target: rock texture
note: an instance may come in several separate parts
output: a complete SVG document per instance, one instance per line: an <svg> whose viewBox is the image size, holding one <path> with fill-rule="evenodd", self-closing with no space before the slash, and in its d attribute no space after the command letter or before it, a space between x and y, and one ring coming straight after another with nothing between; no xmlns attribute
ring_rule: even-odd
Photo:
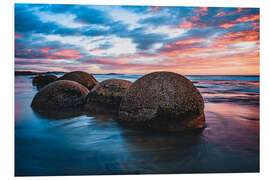
<svg viewBox="0 0 270 180"><path fill-rule="evenodd" d="M172 72L155 72L146 75L138 79L130 86L122 100L119 110L119 122L125 125L136 128L144 128L153 130L174 132L202 128L205 122L204 109L204 101L200 93L192 83L192 82L183 76Z"/></svg>
<svg viewBox="0 0 270 180"><path fill-rule="evenodd" d="M118 79L109 79L104 81L103 81L94 87L87 96L86 99L85 109L89 112L118 112L119 106L122 98L125 94L128 88L132 83L130 81Z"/></svg>
<svg viewBox="0 0 270 180"><path fill-rule="evenodd" d="M52 82L56 81L58 79L57 76L53 75L40 75L35 77L34 77L32 81L32 84L35 86L39 89L43 88L43 87Z"/></svg>
<svg viewBox="0 0 270 180"><path fill-rule="evenodd" d="M59 80L61 81L56 81L52 83L51 83L43 88L37 93L32 101L31 106L35 111L40 111L38 112L45 111L45 112L52 111L56 111L65 109L70 108L78 108L83 105L85 97L86 97L89 92L89 90L80 84L76 82L67 80Z"/></svg>
<svg viewBox="0 0 270 180"><path fill-rule="evenodd" d="M92 75L82 71L73 71L75 72L71 72L67 73L58 79L61 80L68 80L75 81L81 84L87 88L87 89L91 90L94 86L98 84L98 82Z"/></svg>
<svg viewBox="0 0 270 180"><path fill-rule="evenodd" d="M84 112L82 108L65 108L60 110L58 109L51 110L53 109L47 110L34 110L35 113L39 116L43 118L50 119L59 120L63 119L67 119L74 118L79 116L84 115Z"/></svg>

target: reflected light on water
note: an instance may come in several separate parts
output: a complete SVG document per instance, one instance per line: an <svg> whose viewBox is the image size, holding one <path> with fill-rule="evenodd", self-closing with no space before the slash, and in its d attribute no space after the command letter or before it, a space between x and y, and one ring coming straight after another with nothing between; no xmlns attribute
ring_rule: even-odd
<svg viewBox="0 0 270 180"><path fill-rule="evenodd" d="M161 173L226 172L259 172L259 78L233 77L233 79L215 77L199 76L189 77L202 93L205 103L206 127L201 133L180 134L155 133L139 131L125 128L118 125L115 116L102 114L89 114L81 113L66 117L47 117L33 112L30 106L32 99L37 91L31 84L31 76L16 76L15 81L15 172L17 176L30 175L78 175L101 174L136 174ZM141 76L123 75L95 75L99 81L110 78L120 78L133 81Z"/></svg>

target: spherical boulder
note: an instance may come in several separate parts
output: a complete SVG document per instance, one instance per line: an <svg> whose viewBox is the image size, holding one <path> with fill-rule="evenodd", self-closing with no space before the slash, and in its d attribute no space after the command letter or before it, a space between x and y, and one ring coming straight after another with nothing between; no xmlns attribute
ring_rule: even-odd
<svg viewBox="0 0 270 180"><path fill-rule="evenodd" d="M158 131L176 132L203 128L205 123L204 108L204 101L200 93L192 83L192 82L183 76L172 72L155 72L143 76L137 80L130 86L122 100L119 109L119 122L124 125L136 128L141 128L150 129Z"/></svg>
<svg viewBox="0 0 270 180"><path fill-rule="evenodd" d="M63 109L72 108L77 108L81 107L84 103L85 98L89 92L89 90L80 84L74 81L64 80L59 80L61 81L56 81L49 84L40 90L35 96L32 101L31 106L35 111L46 111L44 112L63 110Z"/></svg>
<svg viewBox="0 0 270 180"><path fill-rule="evenodd" d="M122 98L125 94L127 90L132 83L130 81L118 79L109 79L103 81L94 87L87 96L86 98L85 109L89 112L101 112L105 113L118 112L119 106Z"/></svg>
<svg viewBox="0 0 270 180"><path fill-rule="evenodd" d="M92 75L82 71L73 71L75 72L71 72L67 73L58 79L61 80L68 80L75 81L81 84L87 88L87 89L91 90L94 86L98 84L98 82Z"/></svg>
<svg viewBox="0 0 270 180"><path fill-rule="evenodd" d="M40 76L35 76L32 81L32 84L38 88L39 89L43 88L43 87L52 82L56 81L58 79L57 76L53 75L38 75Z"/></svg>

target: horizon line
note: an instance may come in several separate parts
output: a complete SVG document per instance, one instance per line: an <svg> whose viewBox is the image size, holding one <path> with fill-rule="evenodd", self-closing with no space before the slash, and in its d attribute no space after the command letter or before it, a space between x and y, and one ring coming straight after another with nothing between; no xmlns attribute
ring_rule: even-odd
<svg viewBox="0 0 270 180"><path fill-rule="evenodd" d="M260 74L182 74L180 75L189 76L260 76ZM17 71L15 69L15 72L24 72L41 73L65 73L74 72L72 71L43 71L45 72L39 71L35 71L25 70L19 71L21 70ZM134 74L116 73L115 72L103 73L91 73L87 72L87 73L92 74L115 74L132 75L144 75L149 74L149 73L138 74L134 73ZM159 71L154 71L154 72L158 72ZM174 72L172 71L167 71L170 72ZM181 73L176 73L179 74ZM151 72L152 73L151 71L150 74Z"/></svg>

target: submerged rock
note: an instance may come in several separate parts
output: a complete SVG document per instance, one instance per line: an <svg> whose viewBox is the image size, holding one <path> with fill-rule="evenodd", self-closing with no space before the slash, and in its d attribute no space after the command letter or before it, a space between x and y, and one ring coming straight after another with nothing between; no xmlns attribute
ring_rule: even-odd
<svg viewBox="0 0 270 180"><path fill-rule="evenodd" d="M87 89L91 90L94 86L98 84L98 82L92 75L82 71L73 71L75 72L71 72L67 73L58 79L61 80L68 80L75 81L81 84L87 88Z"/></svg>
<svg viewBox="0 0 270 180"><path fill-rule="evenodd" d="M205 122L204 109L204 101L200 93L192 83L192 82L183 76L172 72L155 72L146 75L138 79L130 86L122 100L119 110L119 122L125 125L136 128L144 128L153 130L174 132L194 129L203 128Z"/></svg>
<svg viewBox="0 0 270 180"><path fill-rule="evenodd" d="M56 81L52 83L51 83L43 88L37 93L32 101L31 106L35 111L43 112L56 111L65 109L70 108L78 108L82 106L85 98L89 92L89 90L80 84L76 82L67 80L59 80L61 81Z"/></svg>
<svg viewBox="0 0 270 180"><path fill-rule="evenodd" d="M57 76L53 75L40 75L35 77L34 77L32 81L32 84L35 86L39 89L43 88L43 87L52 82L56 81L58 79Z"/></svg>
<svg viewBox="0 0 270 180"><path fill-rule="evenodd" d="M90 112L118 112L119 106L122 98L125 94L128 88L132 83L130 81L118 79L109 79L104 81L103 81L94 87L87 96L86 99L85 109Z"/></svg>

